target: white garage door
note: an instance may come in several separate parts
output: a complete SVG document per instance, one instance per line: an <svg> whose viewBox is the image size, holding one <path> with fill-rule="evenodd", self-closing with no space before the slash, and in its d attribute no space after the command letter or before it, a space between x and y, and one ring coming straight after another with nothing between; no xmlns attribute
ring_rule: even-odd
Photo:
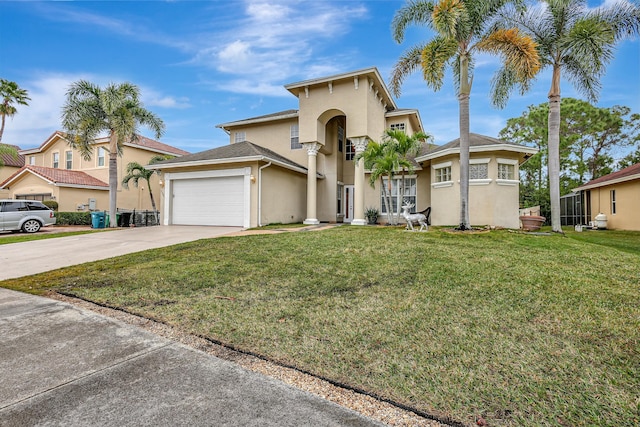
<svg viewBox="0 0 640 427"><path fill-rule="evenodd" d="M228 226L244 226L244 197L243 190L244 176L227 176L223 177L188 179L177 179L172 182L172 223L176 225L205 225Z"/></svg>

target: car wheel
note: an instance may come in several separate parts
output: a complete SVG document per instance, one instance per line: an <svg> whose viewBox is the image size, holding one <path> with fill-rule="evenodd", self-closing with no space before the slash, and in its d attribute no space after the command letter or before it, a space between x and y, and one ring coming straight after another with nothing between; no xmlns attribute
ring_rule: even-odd
<svg viewBox="0 0 640 427"><path fill-rule="evenodd" d="M24 232L29 233L33 233L37 232L41 228L41 224L36 220L31 219L33 220L28 220L23 224L22 229Z"/></svg>

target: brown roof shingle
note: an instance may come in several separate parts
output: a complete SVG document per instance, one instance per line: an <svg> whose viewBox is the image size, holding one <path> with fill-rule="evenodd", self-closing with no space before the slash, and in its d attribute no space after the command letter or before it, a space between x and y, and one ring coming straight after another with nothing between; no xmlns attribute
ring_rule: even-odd
<svg viewBox="0 0 640 427"><path fill-rule="evenodd" d="M64 186L76 186L99 187L109 188L108 184L82 171L61 169L30 165L26 165L17 171L0 185L0 187L3 187L12 181L17 177L26 171L32 173L56 184Z"/></svg>
<svg viewBox="0 0 640 427"><path fill-rule="evenodd" d="M17 167L22 167L25 163L23 155L18 154L20 147L14 145L6 144L0 144L0 145L13 148L16 152L16 156L13 156L7 153L0 154L0 157L4 166Z"/></svg>
<svg viewBox="0 0 640 427"><path fill-rule="evenodd" d="M597 178L588 182L580 187L591 187L598 186L607 182L622 179L636 175L640 175L640 163L632 165L619 171Z"/></svg>

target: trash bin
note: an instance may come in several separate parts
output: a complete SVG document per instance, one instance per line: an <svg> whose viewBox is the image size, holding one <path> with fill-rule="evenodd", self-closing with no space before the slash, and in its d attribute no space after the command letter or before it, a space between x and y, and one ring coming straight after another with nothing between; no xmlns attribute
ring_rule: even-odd
<svg viewBox="0 0 640 427"><path fill-rule="evenodd" d="M110 215L107 213L106 212L105 227L110 227ZM120 219L120 213L116 213L116 227L119 223Z"/></svg>
<svg viewBox="0 0 640 427"><path fill-rule="evenodd" d="M91 214L92 224L92 228L105 228L105 213L103 212L92 212Z"/></svg>
<svg viewBox="0 0 640 427"><path fill-rule="evenodd" d="M130 226L131 214L130 212L122 212L118 218L118 226L121 227L128 227Z"/></svg>

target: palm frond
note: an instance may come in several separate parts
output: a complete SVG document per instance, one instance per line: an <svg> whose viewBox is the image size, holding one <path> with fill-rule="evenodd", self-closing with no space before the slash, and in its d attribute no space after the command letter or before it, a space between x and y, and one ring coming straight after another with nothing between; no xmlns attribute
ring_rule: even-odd
<svg viewBox="0 0 640 427"><path fill-rule="evenodd" d="M403 7L397 11L393 18L391 27L394 40L399 44L403 41L405 32L408 26L413 25L424 25L431 26L431 16L434 6L433 2L417 0L411 0Z"/></svg>
<svg viewBox="0 0 640 427"><path fill-rule="evenodd" d="M588 16L598 20L609 24L613 31L617 42L618 41L625 38L637 36L640 31L640 8L637 2L633 3L629 1L618 1L613 3L607 3L591 12Z"/></svg>
<svg viewBox="0 0 640 427"><path fill-rule="evenodd" d="M468 30L469 16L464 3L460 0L442 0L433 7L432 20L435 29L442 37L459 40L466 37Z"/></svg>
<svg viewBox="0 0 640 427"><path fill-rule="evenodd" d="M437 37L425 46L421 54L421 64L424 78L428 86L437 91L441 88L444 80L444 74L447 66L452 58L455 57L458 50L458 45L456 41L450 38Z"/></svg>
<svg viewBox="0 0 640 427"><path fill-rule="evenodd" d="M517 28L500 29L491 34L487 37L476 44L476 48L482 51L500 55L503 59L506 68L511 69L510 74L514 77L516 81L522 83L533 78L537 74L540 69L540 63L536 44L530 37L519 32Z"/></svg>
<svg viewBox="0 0 640 427"><path fill-rule="evenodd" d="M418 69L421 65L421 58L425 45L421 44L413 47L402 55L394 66L390 81L390 88L395 97L400 97L402 84L406 78Z"/></svg>

